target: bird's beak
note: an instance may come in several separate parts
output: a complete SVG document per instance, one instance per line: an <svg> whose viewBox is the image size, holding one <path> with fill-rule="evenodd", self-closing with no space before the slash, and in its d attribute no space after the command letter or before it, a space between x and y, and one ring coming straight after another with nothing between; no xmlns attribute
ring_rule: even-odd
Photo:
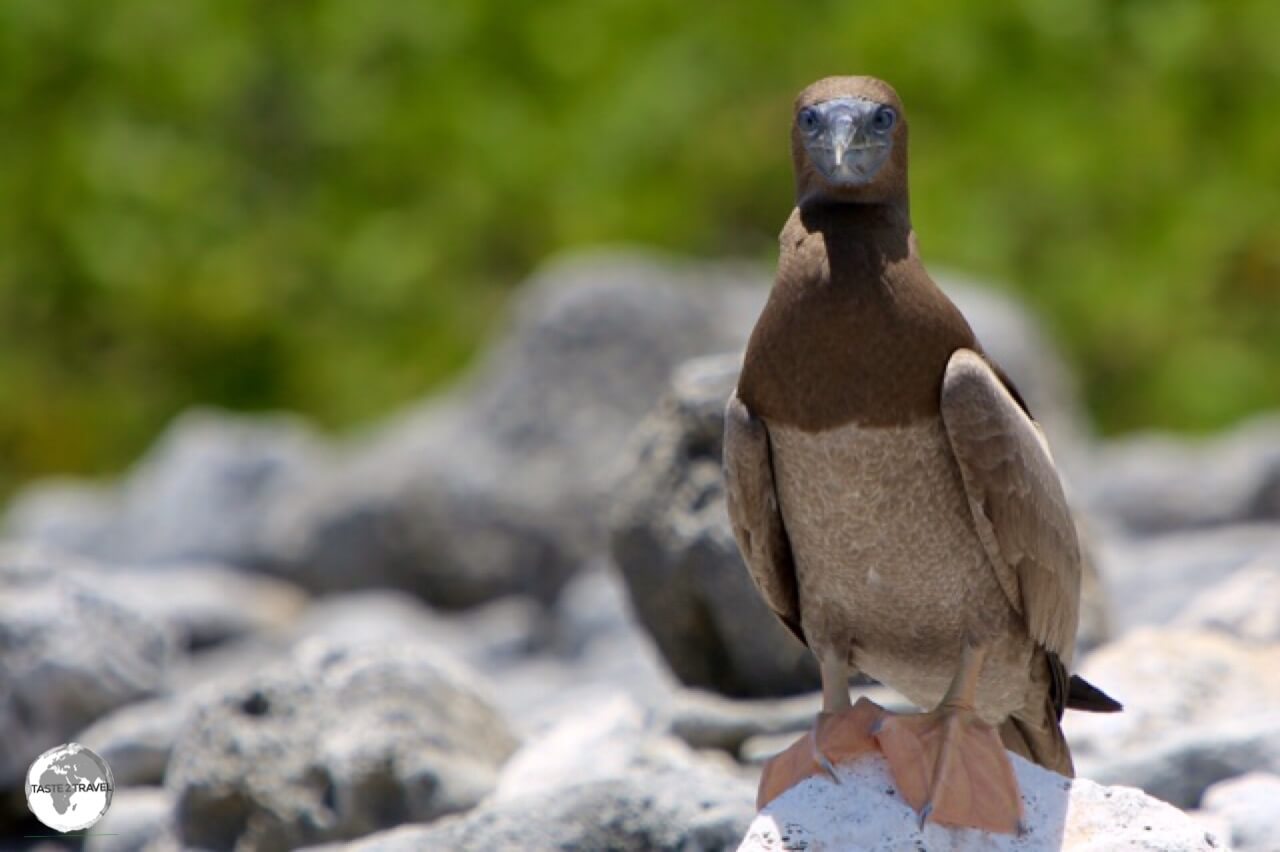
<svg viewBox="0 0 1280 852"><path fill-rule="evenodd" d="M834 157L834 169L839 170L842 166L844 157L854 138L856 128L852 117L843 115L836 118L831 128L831 146Z"/></svg>

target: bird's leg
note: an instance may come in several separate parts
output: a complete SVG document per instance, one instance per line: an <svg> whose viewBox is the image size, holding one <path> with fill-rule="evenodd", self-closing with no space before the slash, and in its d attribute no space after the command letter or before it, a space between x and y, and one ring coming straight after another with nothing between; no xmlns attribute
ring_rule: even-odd
<svg viewBox="0 0 1280 852"><path fill-rule="evenodd" d="M929 713L904 715L886 714L873 733L888 761L895 780L906 801L920 813L921 827L929 819L942 823L1004 833L1018 833L1022 814L1021 798L1013 769L996 729L980 719L975 710L977 686L986 649L966 645L956 675L938 707Z"/></svg>
<svg viewBox="0 0 1280 852"><path fill-rule="evenodd" d="M851 705L848 688L849 666L838 658L823 657L820 662L823 690L823 707L810 730L788 748L769 760L764 767L757 796L757 807L762 808L779 795L809 777L823 773L839 784L835 765L877 748L870 732L884 711L877 705L865 698Z"/></svg>

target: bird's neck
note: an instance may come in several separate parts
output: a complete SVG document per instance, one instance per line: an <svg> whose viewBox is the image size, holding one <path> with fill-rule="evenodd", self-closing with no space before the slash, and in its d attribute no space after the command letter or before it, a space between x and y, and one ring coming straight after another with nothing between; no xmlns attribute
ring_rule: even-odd
<svg viewBox="0 0 1280 852"><path fill-rule="evenodd" d="M801 279L812 285L828 286L843 293L846 298L874 300L890 296L888 289L898 287L932 286L917 255L915 237L905 205L894 204L843 204L808 204L797 209L783 233L795 233L810 245L821 245L820 257L808 257L807 272ZM902 274L917 271L920 275Z"/></svg>
<svg viewBox="0 0 1280 852"><path fill-rule="evenodd" d="M884 202L870 203L833 202L820 199L802 202L797 205L796 212L806 231L828 235L837 231L841 239L857 239L862 241L892 243L899 239L905 244L912 231L912 226L907 199L903 197Z"/></svg>
<svg viewBox="0 0 1280 852"><path fill-rule="evenodd" d="M778 278L749 345L738 391L746 404L766 418L816 430L851 422L878 426L895 425L936 414L939 389L947 358L958 348L976 346L972 331L954 306L930 280L915 251L915 240L904 210L883 205L810 205L797 209L783 230Z"/></svg>

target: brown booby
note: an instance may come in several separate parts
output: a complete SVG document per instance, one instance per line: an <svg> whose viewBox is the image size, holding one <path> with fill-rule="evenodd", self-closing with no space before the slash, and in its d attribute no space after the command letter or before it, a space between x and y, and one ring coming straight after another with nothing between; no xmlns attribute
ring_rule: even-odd
<svg viewBox="0 0 1280 852"><path fill-rule="evenodd" d="M726 410L725 465L729 512L740 550L769 607L818 658L824 704L812 731L767 766L759 790L761 805L810 774L833 773L833 764L873 749L884 753L903 796L927 820L1012 833L1020 824L1021 800L1006 748L1068 777L1074 769L1059 721L1065 708L1115 711L1119 705L1083 680L1069 676L1077 624L1082 563L1076 529L1045 438L1005 373L986 356L962 314L929 277L920 259L908 209L907 124L900 99L890 85L871 77L833 77L808 86L796 99L791 139L797 202L781 233L776 282L748 343L739 382ZM864 700L851 707L847 679L861 670L930 712L893 715Z"/></svg>

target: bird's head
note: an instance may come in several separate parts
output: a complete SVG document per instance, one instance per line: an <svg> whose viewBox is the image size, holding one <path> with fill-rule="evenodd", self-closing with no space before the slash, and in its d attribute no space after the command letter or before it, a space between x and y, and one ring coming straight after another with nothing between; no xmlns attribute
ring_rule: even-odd
<svg viewBox="0 0 1280 852"><path fill-rule="evenodd" d="M901 101L890 85L872 77L828 77L809 86L797 96L791 134L798 203L825 202L868 203L907 203L906 162L907 129Z"/></svg>

